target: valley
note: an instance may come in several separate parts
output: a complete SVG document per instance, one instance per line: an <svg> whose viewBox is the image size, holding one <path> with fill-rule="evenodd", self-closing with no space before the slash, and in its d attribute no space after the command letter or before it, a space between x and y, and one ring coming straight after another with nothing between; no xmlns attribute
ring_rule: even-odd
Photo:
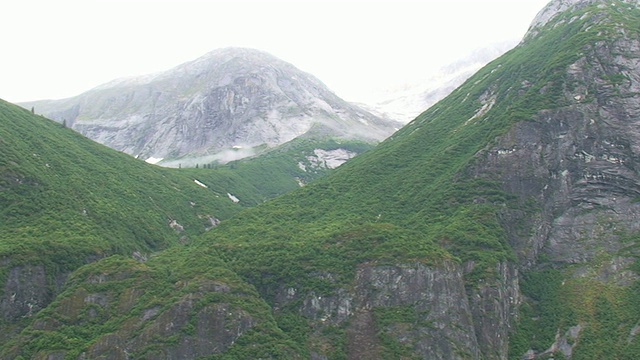
<svg viewBox="0 0 640 360"><path fill-rule="evenodd" d="M173 72L213 74L210 60L225 49L155 77L118 82L57 103L12 104L0 101L0 324L0 359L30 359L635 359L640 351L640 173L640 3L636 0L552 0L538 15L520 43L473 74L449 94L396 131L391 122L334 98L321 104L301 94L325 94L318 82L313 91L282 79L275 67L224 80L224 86L204 91L187 83L195 95L179 105L190 111L142 125L140 113L118 121L116 113L148 104L160 81ZM212 109L226 103L225 112L253 113L241 107L257 103L263 120L288 119L282 107L266 112L258 83L280 81L277 98L290 105L308 103L323 115L309 115L301 106L290 111L305 121L283 125L304 128L293 137L242 140L256 151L246 158L220 163L201 156L239 146L239 136L207 143L197 140L219 136L206 121ZM159 128L177 119L199 119L199 137L185 137L195 148L159 145L170 136L161 132L158 139L126 140L135 129ZM225 120L235 134L264 135L255 127ZM110 149L81 136L99 130ZM160 158L179 162L167 168L147 163ZM244 68L240 56L221 65ZM97 106L120 97L109 111ZM268 56L243 49L249 58ZM218 94L220 101L203 98L202 94ZM79 116L95 111L96 119Z"/></svg>

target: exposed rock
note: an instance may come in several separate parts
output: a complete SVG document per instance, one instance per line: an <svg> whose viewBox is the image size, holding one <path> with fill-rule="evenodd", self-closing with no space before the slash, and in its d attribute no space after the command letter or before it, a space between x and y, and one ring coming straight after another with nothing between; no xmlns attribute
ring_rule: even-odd
<svg viewBox="0 0 640 360"><path fill-rule="evenodd" d="M49 283L43 265L25 265L11 268L8 273L7 279L0 297L0 312L4 320L14 321L22 317L27 317L34 314L51 301L53 294L51 290L54 287Z"/></svg>
<svg viewBox="0 0 640 360"><path fill-rule="evenodd" d="M208 215L206 217L210 226L205 226L205 231L209 231L214 228L218 226L221 222L220 220L212 216Z"/></svg>
<svg viewBox="0 0 640 360"><path fill-rule="evenodd" d="M327 150L319 149L314 149L314 156L307 156L306 158L311 164L311 168L323 168L334 169L346 162L358 154L344 149ZM302 170L306 171L306 166L300 163L299 162L299 166Z"/></svg>
<svg viewBox="0 0 640 360"><path fill-rule="evenodd" d="M415 353L426 359L480 359L480 352L471 306L467 298L461 267L451 262L447 262L438 266L430 267L420 264L411 264L391 266L362 265L358 270L351 290L339 288L333 294L321 295L315 293L303 294L290 287L281 289L276 296L275 311L301 299L300 314L315 321L316 326L348 324L347 333L349 359L368 359L381 358L381 351L376 349L380 333L387 333L402 343L411 344ZM417 317L418 324L413 324L410 331L396 331L379 327L376 323L375 310L382 308L392 309L405 306ZM493 323L497 326L503 326L510 321L506 314L514 310L510 302L499 314L493 314L494 309L487 309L485 316L504 316ZM500 290L508 294L517 293L517 286L511 289L513 279L508 278ZM493 292L488 289L477 297L490 296L486 303L495 301ZM324 356L319 349L313 349L317 358ZM509 266L500 267L509 278ZM320 330L313 336L321 336Z"/></svg>
<svg viewBox="0 0 640 360"><path fill-rule="evenodd" d="M415 310L420 321L426 325L414 327L408 336L414 337L411 342L415 344L415 351L426 359L448 359L479 358L479 349L473 324L471 309L465 291L461 268L453 263L445 263L441 266L431 268L422 265L361 267L356 276L356 295L363 309L381 307L410 306Z"/></svg>
<svg viewBox="0 0 640 360"><path fill-rule="evenodd" d="M176 231L176 232L180 233L184 231L184 227L180 224L174 219L170 219L169 223L169 227L170 227Z"/></svg>
<svg viewBox="0 0 640 360"><path fill-rule="evenodd" d="M203 279L192 283L182 283L182 288L191 287L194 291L176 299L171 306L164 308L154 306L141 311L140 315L128 319L114 331L104 334L93 341L78 359L128 359L144 354L144 358L165 359L194 359L221 353L230 347L242 335L257 324L256 320L247 312L228 303L202 301L208 293L230 293L231 288L225 283ZM132 287L119 292L116 284L124 277L114 276L100 284L105 284L109 281L115 281L110 291L97 293L88 291L83 287L78 287L74 293L64 296L56 306L56 310L63 320L59 322L52 319L41 320L33 324L35 329L47 331L56 331L69 326L81 326L88 323L98 325L111 320L107 314L126 314L135 305L140 306L140 298L144 293L143 289ZM44 360L55 357L66 352L54 351L40 354ZM154 343L163 345L149 353L149 346ZM167 339L178 339L173 342Z"/></svg>
<svg viewBox="0 0 640 360"><path fill-rule="evenodd" d="M468 296L471 308L477 341L481 354L488 359L506 359L508 353L509 337L518 318L518 311L521 301L519 282L519 275L515 264L504 262L496 266L497 277L492 282L484 282L468 291Z"/></svg>
<svg viewBox="0 0 640 360"><path fill-rule="evenodd" d="M586 48L584 56L570 66L567 82L583 84L565 92L567 106L540 112L534 121L518 123L493 146L480 154L483 159L481 169L477 169L478 175L497 179L509 193L515 194L524 202L533 200L542 211L534 215L514 212L503 214L512 244L525 266L534 264L541 248L554 261L566 263L579 263L592 259L600 252L615 253L623 247L620 234L640 231L640 225L636 220L640 214L640 205L636 200L640 195L640 178L636 170L640 160L640 98L637 91L640 85L637 73L640 50L640 40L621 38L609 45L603 44ZM610 91L609 73L635 74L616 86L616 94ZM595 96L588 102L575 102L574 95L587 93L586 84L593 84ZM526 223L527 232L523 233L514 226L521 221Z"/></svg>
<svg viewBox="0 0 640 360"><path fill-rule="evenodd" d="M176 165L169 160L187 156L201 158L201 162L219 161L224 162L256 154L251 148L265 144L270 146L282 144L308 132L378 142L391 134L400 126L396 122L383 120L339 98L317 79L268 54L250 49L228 48L213 51L197 59L161 73L129 79L116 80L70 99L38 102L36 106L46 116L61 121L65 119L75 129L88 137L113 148L162 165Z"/></svg>
<svg viewBox="0 0 640 360"><path fill-rule="evenodd" d="M537 34L540 28L548 23L556 16L570 9L581 9L593 4L600 4L600 6L606 6L606 1L600 0L553 0L548 3L536 16L532 22L525 38L526 39ZM639 4L639 0L619 0L631 4Z"/></svg>
<svg viewBox="0 0 640 360"><path fill-rule="evenodd" d="M146 254L142 254L142 253L138 251L134 251L132 254L132 257L136 260L140 262L146 262L148 258Z"/></svg>

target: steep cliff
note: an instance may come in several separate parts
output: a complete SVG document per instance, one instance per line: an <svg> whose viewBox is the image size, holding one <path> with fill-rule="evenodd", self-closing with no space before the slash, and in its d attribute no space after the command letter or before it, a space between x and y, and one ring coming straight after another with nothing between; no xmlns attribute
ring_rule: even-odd
<svg viewBox="0 0 640 360"><path fill-rule="evenodd" d="M313 134L378 142L393 133L400 125L394 122L382 120L338 97L316 78L271 55L252 49L228 48L213 51L197 59L161 73L128 79L116 80L69 99L28 103L22 105L68 125L86 136L110 147L140 158L158 162L181 158L197 158L204 162L218 161L223 162L255 154L260 146L273 146L285 143L304 134ZM175 163L167 163L171 166L178 167Z"/></svg>
<svg viewBox="0 0 640 360"><path fill-rule="evenodd" d="M277 358L302 359L298 345L290 341L276 326L267 304L261 300L255 290L229 271L219 259L201 251L195 257L193 251L183 248L175 248L143 262L120 256L113 256L86 266L77 271L69 278L65 291L45 310L35 315L30 326L4 346L2 358L14 358L18 356L41 359L193 359L225 353L232 358Z"/></svg>

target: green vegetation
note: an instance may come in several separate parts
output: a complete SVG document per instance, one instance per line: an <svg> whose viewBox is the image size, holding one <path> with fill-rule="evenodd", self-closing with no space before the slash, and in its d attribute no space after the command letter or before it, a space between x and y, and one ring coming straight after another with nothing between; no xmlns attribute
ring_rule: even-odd
<svg viewBox="0 0 640 360"><path fill-rule="evenodd" d="M510 337L510 358L517 359L530 349L540 353L548 350L555 341L557 333L567 338L567 343L575 348L572 354L572 359L635 359L640 348L640 338L633 334L640 318L640 281L636 280L632 286L622 286L606 282L593 278L576 278L571 274L572 270L569 266L566 270L552 269L530 272L524 278L522 284L523 294L527 297L527 301L521 308L517 331ZM556 359L564 355L559 351L549 355ZM579 330L573 336L570 331L572 327Z"/></svg>
<svg viewBox="0 0 640 360"><path fill-rule="evenodd" d="M276 325L269 307L259 297L255 289L230 272L214 254L184 247L173 247L143 263L117 255L85 266L76 271L70 279L64 292L49 306L38 314L30 326L4 346L5 352L0 354L5 359L19 354L27 358L55 351L64 351L65 358L74 359L84 352L91 356L93 349L108 346L110 338L128 339L131 346L129 356L140 358L166 353L170 349L179 347L186 341L196 342L195 337L204 331L213 331L200 328L222 310L213 321L221 321L229 331L246 332L229 350L215 359L241 359L267 357L282 358L296 358L300 350ZM210 333L211 337L222 335Z"/></svg>
<svg viewBox="0 0 640 360"><path fill-rule="evenodd" d="M82 264L93 257L101 257L111 253L149 252L176 244L181 236L192 236L203 232L207 222L202 216L209 215L221 219L228 218L239 210L227 197L199 187L186 174L147 165L128 156L99 145L60 125L4 102L0 102L0 151L3 155L0 159L0 216L3 220L0 226L1 256L11 254L12 261L30 262L49 252L59 252L56 261L77 261ZM173 220L184 227L184 233L179 234L168 225ZM77 252L80 256L63 256L68 251Z"/></svg>
<svg viewBox="0 0 640 360"><path fill-rule="evenodd" d="M309 157L315 157L314 150L319 149L326 151L341 149L357 154L365 152L373 148L372 144L351 140L328 138L311 138L301 137L254 157L231 162L225 165L208 164L213 171L190 169L182 169L181 171L199 179L210 186L212 190L223 193L231 192L240 199L240 206L254 206L267 200L297 189L303 184L308 184L330 173L331 169L313 164Z"/></svg>
<svg viewBox="0 0 640 360"><path fill-rule="evenodd" d="M425 327L429 328L432 325L421 319L428 314L420 314L416 309L411 306L396 306L394 307L380 307L374 309L376 324L379 330L378 334L383 350L382 355L384 359L402 359L406 360L413 359L420 359L413 350L415 344L411 343L401 343L398 339L402 335L414 331L420 331Z"/></svg>
<svg viewBox="0 0 640 360"><path fill-rule="evenodd" d="M210 226L210 218L225 219L242 210L225 195L198 186L188 174L152 166L88 140L72 130L13 105L0 101L0 212L0 257L0 285L5 283L12 268L27 275L42 272L45 278L27 286L42 294L42 298L34 299L37 310L54 297L65 276L82 265L113 254L128 255L138 251L143 256L168 247L187 242ZM0 323L2 327L22 318L23 314L3 314ZM0 297L5 289L4 285L0 289Z"/></svg>
<svg viewBox="0 0 640 360"><path fill-rule="evenodd" d="M382 144L315 181L324 171L311 171L307 157L314 148L366 150L367 145L333 140L302 139L257 158L208 169L160 169L97 145L66 128L5 103L0 103L0 253L2 284L11 270L30 265L44 267L52 301L46 307L10 330L0 352L2 358L43 358L57 351L68 359L87 353L108 349L114 338L127 342L134 358L158 358L196 339L213 317L228 334L240 334L223 353L208 354L210 359L309 358L313 350L335 359L347 359L349 320L339 324L305 318L300 307L306 296L333 296L340 288L353 292L357 271L367 265L440 264L459 262L469 294L496 281L498 262L516 262L501 216L509 209L536 216L535 200L519 198L506 192L499 181L475 176L490 147L518 121L536 122L540 111L569 105L566 91L585 84L568 83L566 69L594 44L617 35L602 12L618 23L639 24L639 11L618 6L596 11L595 6L562 16L472 77L466 83ZM559 336L576 345L572 359L630 359L640 351L640 280L629 286L604 281L592 273L578 275L581 268L551 263L542 253L538 266L520 276L524 299L510 344L510 358L519 358L530 349L540 353L549 349ZM397 336L416 329L436 331L414 304L372 308L382 357L410 359L415 356L416 345ZM618 254L608 254L597 260L604 264L616 255L638 259L638 233L618 233L625 248ZM606 79L613 87L625 83L628 78L612 74ZM145 262L130 259L133 251L150 254ZM212 218L227 219L208 233ZM281 299L286 288L295 289L291 299ZM241 199L239 205L230 201L228 192ZM640 259L628 270L639 273ZM70 274L63 287L55 281ZM313 183L300 188L296 179ZM558 351L543 356L563 358ZM640 29L627 26L626 31L637 33ZM598 268L596 262L579 266ZM14 324L5 317L0 324Z"/></svg>
<svg viewBox="0 0 640 360"><path fill-rule="evenodd" d="M578 267L550 263L544 254L540 255L538 269L524 274L520 286L527 300L521 307L516 331L510 338L510 358L518 359L530 349L538 353L548 351L558 335L564 338L573 349L571 359L635 359L640 351L640 339L634 333L640 317L638 302L640 294L640 281L636 280L631 286L604 281L592 273L577 275L575 270L589 268L593 272L609 262L616 256L638 259L635 264L640 263L639 234L617 231L618 242L627 246L617 254L608 253ZM574 13L561 15L550 27L559 21L569 22L573 19L580 18L567 26L559 26L553 32L545 28L543 36L561 31L570 33L573 50L561 57L582 56L584 51L594 46L599 39L603 45L622 35L622 27L627 37L640 39L640 28L628 25L640 23L640 12L638 8L616 1L608 5L605 10L597 11L591 6ZM604 80L615 86L623 85L629 78L621 73L605 74ZM561 359L565 357L561 350L545 354L550 358ZM640 275L640 268L634 265L630 270ZM596 92L589 88L591 96ZM593 96L586 101L594 101ZM577 84L566 84L571 87ZM529 41L527 46L536 39Z"/></svg>
<svg viewBox="0 0 640 360"><path fill-rule="evenodd" d="M586 47L617 35L606 21L593 22L591 16L579 17L596 8L588 7L575 14L562 15L563 26L548 25L541 32L484 68L448 97L428 110L375 149L356 158L340 168L331 176L238 215L204 237L197 245L216 248L231 268L256 287L270 303L278 286L291 286L318 294L331 294L332 289L351 286L357 264L368 263L373 264L421 262L435 264L444 259L474 262L473 272L464 276L469 287L494 279L497 261L515 261L515 256L507 240L499 214L506 208L532 213L537 210L528 202L519 200L504 192L499 183L472 177L470 169L483 159L479 154L519 121L537 121L538 111L570 105L565 92L578 84L567 83L567 68L582 56ZM513 345L517 349L530 348L530 340L538 350L547 346L559 327L565 330L575 319L570 311L572 304L561 301L558 274L545 272L526 280L532 294L541 291L539 302L525 305L523 312L557 314L540 323L526 325L533 329L520 340L524 345ZM636 23L637 12L619 12L626 23ZM317 277L330 272L332 280Z"/></svg>
<svg viewBox="0 0 640 360"><path fill-rule="evenodd" d="M582 20L561 27L550 28L488 65L445 99L428 110L373 151L359 156L337 170L333 175L236 217L211 233L206 242L216 247L233 268L259 288L268 287L271 281L299 281L308 285L307 274L317 271L331 271L348 283L357 261L385 261L383 251L374 252L382 243L373 239L393 239L393 249L401 249L394 261L434 261L445 258L456 258L463 262L473 260L476 264L473 275L466 277L471 284L482 278L491 278L496 262L515 259L497 215L503 207L524 207L503 191L498 183L469 177L465 172L478 161L477 154L506 132L516 121L535 121L534 115L539 111L565 105L563 93L566 68L580 57L581 46L605 38L597 25L585 32ZM368 228L368 235L361 240L370 251L362 252L356 262L350 262L331 251L331 243L337 235L361 228ZM525 83L532 84L517 90L512 87Z"/></svg>

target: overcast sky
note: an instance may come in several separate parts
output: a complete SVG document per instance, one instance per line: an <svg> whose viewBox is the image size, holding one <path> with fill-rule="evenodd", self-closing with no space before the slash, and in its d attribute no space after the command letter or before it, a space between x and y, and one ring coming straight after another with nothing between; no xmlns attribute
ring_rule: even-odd
<svg viewBox="0 0 640 360"><path fill-rule="evenodd" d="M13 0L3 3L0 25L2 51L0 55L0 98L12 102L70 97L116 78L162 71L200 56L214 49L231 46L256 48L272 54L319 78L341 97L356 101L364 92L428 74L475 49L493 43L522 37L531 21L548 0L415 0L360 1L354 0L292 1L132 0Z"/></svg>

